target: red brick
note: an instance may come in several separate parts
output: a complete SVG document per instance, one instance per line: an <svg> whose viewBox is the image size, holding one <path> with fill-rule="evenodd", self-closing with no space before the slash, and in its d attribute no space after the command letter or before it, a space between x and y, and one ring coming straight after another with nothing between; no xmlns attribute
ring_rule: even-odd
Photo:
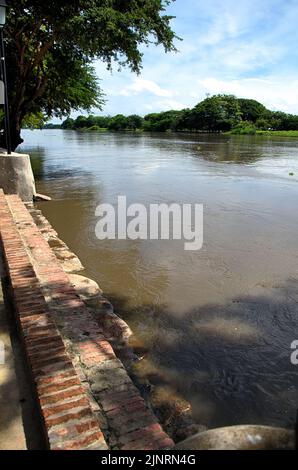
<svg viewBox="0 0 298 470"><path fill-rule="evenodd" d="M34 357L30 356L29 355L32 368L34 370L50 365L63 362L67 362L68 358L69 358L67 354L66 355L65 350L63 352L53 356L54 357L43 358L45 357Z"/></svg>
<svg viewBox="0 0 298 470"><path fill-rule="evenodd" d="M100 440L104 443L103 436L101 432L96 431L92 434L82 439L78 439L78 438L71 441L67 442L64 443L63 447L59 446L54 447L53 450L61 450L61 448L64 450L79 450L83 448L88 448L91 444L96 442Z"/></svg>
<svg viewBox="0 0 298 470"><path fill-rule="evenodd" d="M72 369L59 373L58 372L51 375L49 375L44 377L40 377L36 380L37 386L43 387L44 386L52 384L58 384L62 381L73 377L77 377L77 375L73 369Z"/></svg>
<svg viewBox="0 0 298 470"><path fill-rule="evenodd" d="M51 393L56 392L67 389L67 388L72 387L77 385L81 385L81 383L78 377L74 376L69 379L59 383L55 382L46 386L38 386L38 389L40 397L42 397Z"/></svg>
<svg viewBox="0 0 298 470"><path fill-rule="evenodd" d="M65 388L65 390L61 391L60 390L58 386L57 389L57 393L53 393L53 391L51 395L46 395L48 396L43 395L40 399L42 406L46 406L52 404L53 404L76 397L80 396L85 394L85 390L80 386L76 386L72 388Z"/></svg>
<svg viewBox="0 0 298 470"><path fill-rule="evenodd" d="M87 398L83 396L83 397L77 400L50 407L43 407L43 414L45 418L54 417L52 416L66 412L70 410L74 410L78 408L88 407L89 406L89 402Z"/></svg>
<svg viewBox="0 0 298 470"><path fill-rule="evenodd" d="M58 417L50 417L45 419L47 429L57 425L69 422L69 421L78 420L82 418L88 417L92 418L93 416L91 412L90 407L86 407L82 409L82 410L65 413L65 414Z"/></svg>
<svg viewBox="0 0 298 470"><path fill-rule="evenodd" d="M55 335L52 335L46 338L36 338L27 337L25 338L26 346L33 347L39 347L39 345L49 345L54 342L60 340L62 341L61 337L58 333L58 331L57 330Z"/></svg>
<svg viewBox="0 0 298 470"><path fill-rule="evenodd" d="M60 426L56 429L52 429L49 433L49 437L52 442L56 442L64 438L71 439L79 434L85 433L93 430L98 428L98 421L94 419L90 419L84 420L83 419L75 424L70 424L66 426Z"/></svg>
<svg viewBox="0 0 298 470"><path fill-rule="evenodd" d="M28 329L25 333L24 331L25 336L31 335L30 336L31 339L36 338L47 338L51 337L56 336L57 332L55 326L49 327L51 326L47 327L36 327L28 328Z"/></svg>
<svg viewBox="0 0 298 470"><path fill-rule="evenodd" d="M44 304L45 305L40 304L35 306L30 305L32 306L27 305L23 306L21 300L13 299L15 307L16 312L19 314L19 317L29 317L35 315L39 315L46 314L46 305Z"/></svg>
<svg viewBox="0 0 298 470"><path fill-rule="evenodd" d="M40 352L45 352L49 351L54 350L61 347L65 347L61 337L57 336L53 340L46 344L41 344L37 346L31 346L28 344L27 348L28 354L32 354Z"/></svg>
<svg viewBox="0 0 298 470"><path fill-rule="evenodd" d="M22 293L22 297L21 294L18 299L19 304L23 307L32 306L32 307L39 306L43 306L45 305L45 301L40 291L36 290L34 296L31 294L26 294Z"/></svg>
<svg viewBox="0 0 298 470"><path fill-rule="evenodd" d="M147 413L139 413L134 415L134 419L119 422L115 423L114 428L114 432L118 434L120 436L139 429L155 423L156 421L156 417L151 414Z"/></svg>
<svg viewBox="0 0 298 470"><path fill-rule="evenodd" d="M111 397L111 399L102 400L101 403L102 406L105 412L112 412L113 410L125 407L125 410L130 409L138 409L139 405L143 405L146 408L144 400L140 397L140 395L136 393L135 395L131 396L126 396L125 398L125 394L121 399L117 398L117 399ZM113 415L114 414L109 415L112 417ZM115 413L116 415L116 410Z"/></svg>
<svg viewBox="0 0 298 470"><path fill-rule="evenodd" d="M107 415L108 422L111 428L120 436L124 434L125 435L130 432L136 431L143 427L156 423L156 418L150 413L146 410L139 409L134 412L130 414L128 413L124 414L120 413L114 418L110 418L109 413Z"/></svg>
<svg viewBox="0 0 298 470"><path fill-rule="evenodd" d="M65 362L67 361L58 362L54 364L33 369L33 373L35 380L36 380L46 375L50 375L57 372L61 373L66 370L70 369L74 370L72 362L69 360L69 361Z"/></svg>
<svg viewBox="0 0 298 470"><path fill-rule="evenodd" d="M40 326L44 323L47 322L47 315L45 314L36 313L36 314L24 316L20 317L20 323L23 329L25 330L31 327L31 328L38 325Z"/></svg>
<svg viewBox="0 0 298 470"><path fill-rule="evenodd" d="M14 299L19 302L22 302L23 306L25 304L34 303L34 305L38 303L44 306L45 304L45 300L41 293L42 292L38 289L31 289L29 288L26 293L24 290L23 292L19 291L20 292L14 292Z"/></svg>
<svg viewBox="0 0 298 470"><path fill-rule="evenodd" d="M13 289L20 288L25 288L23 287L30 288L28 287L33 288L39 287L39 283L38 283L37 279L28 280L22 281L11 278L11 282Z"/></svg>
<svg viewBox="0 0 298 470"><path fill-rule="evenodd" d="M162 433L165 435L163 432L162 428L159 423L155 423L150 426L148 426L126 434L122 436L120 436L119 441L119 443L124 445L142 438L147 438L145 437L151 436L155 438L156 439Z"/></svg>
<svg viewBox="0 0 298 470"><path fill-rule="evenodd" d="M35 365L35 364L39 363L39 364L44 360L53 360L60 359L61 357L65 358L65 349L64 345L62 345L57 347L46 350L34 352L30 351L28 351L28 353L31 363Z"/></svg>

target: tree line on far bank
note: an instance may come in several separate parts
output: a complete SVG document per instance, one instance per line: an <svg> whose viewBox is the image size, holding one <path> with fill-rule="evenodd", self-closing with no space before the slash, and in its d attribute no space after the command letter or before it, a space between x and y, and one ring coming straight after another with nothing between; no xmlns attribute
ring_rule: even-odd
<svg viewBox="0 0 298 470"><path fill-rule="evenodd" d="M135 131L140 130L154 132L180 131L228 132L239 134L255 134L258 130L269 131L285 131L298 130L298 116L277 111L271 111L254 99L239 99L232 95L219 95L208 97L191 109L186 109L179 111L174 110L157 113L151 113L143 117L136 115L125 116L121 114L114 116L79 116L75 119L68 118L61 125L62 129L86 130ZM54 126L49 124L44 127L50 128Z"/></svg>

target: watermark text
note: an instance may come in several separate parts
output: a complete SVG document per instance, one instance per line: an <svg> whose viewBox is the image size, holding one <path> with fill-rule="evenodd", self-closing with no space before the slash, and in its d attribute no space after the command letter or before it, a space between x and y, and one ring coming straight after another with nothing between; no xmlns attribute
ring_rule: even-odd
<svg viewBox="0 0 298 470"><path fill-rule="evenodd" d="M100 218L96 225L95 231L96 237L100 240L110 239L111 240L139 240L184 240L184 249L188 251L200 250L203 245L203 204L150 204L148 209L145 205L137 203L127 205L126 196L118 196L118 203L116 208L111 204L101 204L96 208L95 215Z"/></svg>
<svg viewBox="0 0 298 470"><path fill-rule="evenodd" d="M294 350L291 355L291 363L294 365L298 365L298 340L294 340L291 345L291 349Z"/></svg>

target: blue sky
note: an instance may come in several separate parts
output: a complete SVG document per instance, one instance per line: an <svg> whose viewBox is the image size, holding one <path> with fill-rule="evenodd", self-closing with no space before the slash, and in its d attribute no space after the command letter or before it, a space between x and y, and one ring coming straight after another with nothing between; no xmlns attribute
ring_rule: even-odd
<svg viewBox="0 0 298 470"><path fill-rule="evenodd" d="M145 114L155 111L192 107L204 98L207 93L232 93L239 97L255 98L270 108L298 114L298 0L176 0L167 11L177 17L171 23L178 36L183 38L182 42L177 41L178 53L165 54L162 48L150 47L144 49L143 69L141 75L137 76L125 69L119 72L116 65L112 74L106 70L105 65L99 62L95 63L97 73L106 96L107 102L102 112L94 111L98 114Z"/></svg>

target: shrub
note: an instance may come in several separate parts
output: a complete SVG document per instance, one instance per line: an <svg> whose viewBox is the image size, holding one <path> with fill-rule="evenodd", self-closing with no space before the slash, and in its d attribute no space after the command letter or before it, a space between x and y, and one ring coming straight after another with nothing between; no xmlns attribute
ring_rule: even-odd
<svg viewBox="0 0 298 470"><path fill-rule="evenodd" d="M231 134L242 135L255 135L256 133L256 129L255 125L251 122L247 121L243 121L240 123L231 130Z"/></svg>

